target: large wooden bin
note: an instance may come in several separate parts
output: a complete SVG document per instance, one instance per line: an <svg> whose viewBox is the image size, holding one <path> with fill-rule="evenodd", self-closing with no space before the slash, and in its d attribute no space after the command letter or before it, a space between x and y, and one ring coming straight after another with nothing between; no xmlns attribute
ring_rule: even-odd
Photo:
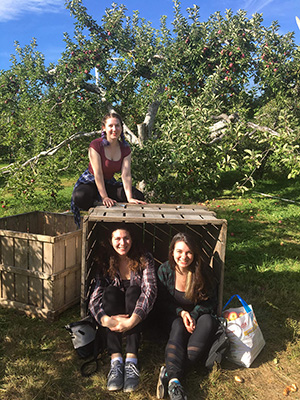
<svg viewBox="0 0 300 400"><path fill-rule="evenodd" d="M13 216L0 218L0 305L7 307L12 307L26 312L30 314L52 319L66 309L80 300L80 290L82 235L82 230L76 230L76 226L72 215L40 212L33 212Z"/></svg>
<svg viewBox="0 0 300 400"><path fill-rule="evenodd" d="M214 270L219 282L218 295L219 301L218 312L220 315L222 307L225 253L227 230L227 221L223 219L218 219L214 212L209 211L206 207L197 205L151 204L143 205L119 204L111 208L100 206L90 210L89 214L84 217L83 224L81 296L81 313L82 317L86 315L88 290L93 272L93 263L95 255L99 249L99 244L102 240L107 238L111 223L124 222L133 225L138 237L142 240L147 249L153 254L157 267L167 260L169 243L174 235L180 231L188 232L196 237L202 252L202 261L210 265Z"/></svg>

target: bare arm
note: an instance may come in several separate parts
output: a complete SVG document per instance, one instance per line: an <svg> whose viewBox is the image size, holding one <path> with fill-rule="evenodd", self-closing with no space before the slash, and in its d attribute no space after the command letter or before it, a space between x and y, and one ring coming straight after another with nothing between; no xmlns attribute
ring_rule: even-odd
<svg viewBox="0 0 300 400"><path fill-rule="evenodd" d="M133 198L132 193L132 186L131 165L131 154L128 155L128 156L124 158L122 165L121 173L124 189L127 199L128 203L145 204L147 204L143 201L141 201Z"/></svg>
<svg viewBox="0 0 300 400"><path fill-rule="evenodd" d="M109 207L113 206L116 202L115 200L109 198L106 191L103 173L102 169L101 158L100 154L96 152L93 148L89 147L89 159L91 163L94 172L95 180L96 185L103 202L105 206Z"/></svg>

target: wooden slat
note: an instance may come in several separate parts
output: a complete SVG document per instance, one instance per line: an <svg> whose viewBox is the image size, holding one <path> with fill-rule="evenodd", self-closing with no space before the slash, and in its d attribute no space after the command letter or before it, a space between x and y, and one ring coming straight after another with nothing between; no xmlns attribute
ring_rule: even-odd
<svg viewBox="0 0 300 400"><path fill-rule="evenodd" d="M14 292L15 284L14 274L9 272L2 272L2 296L4 299L13 300L14 300L15 296L15 290Z"/></svg>
<svg viewBox="0 0 300 400"><path fill-rule="evenodd" d="M28 240L28 245L29 261L28 259L29 269L32 270L42 272L43 270L43 243L39 241Z"/></svg>
<svg viewBox="0 0 300 400"><path fill-rule="evenodd" d="M14 265L14 242L13 238L7 237L2 237L0 238L1 244L1 262L6 265Z"/></svg>
<svg viewBox="0 0 300 400"><path fill-rule="evenodd" d="M17 268L18 267L25 269L28 269L28 241L27 239L23 239L15 238L14 241L14 247L15 245L14 253L14 257L15 259L14 264Z"/></svg>
<svg viewBox="0 0 300 400"><path fill-rule="evenodd" d="M37 307L43 307L43 281L40 279L33 277L29 277L29 299L28 303Z"/></svg>
<svg viewBox="0 0 300 400"><path fill-rule="evenodd" d="M22 303L28 304L28 277L24 275L15 274L15 300Z"/></svg>

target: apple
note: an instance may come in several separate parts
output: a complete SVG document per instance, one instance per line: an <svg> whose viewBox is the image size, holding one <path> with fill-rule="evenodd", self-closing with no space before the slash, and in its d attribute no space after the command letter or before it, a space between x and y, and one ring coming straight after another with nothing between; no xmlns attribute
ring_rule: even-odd
<svg viewBox="0 0 300 400"><path fill-rule="evenodd" d="M226 311L223 313L223 317L226 319L228 319L229 313L230 312Z"/></svg>
<svg viewBox="0 0 300 400"><path fill-rule="evenodd" d="M229 321L232 321L238 318L238 316L237 312L233 311L229 313L228 318Z"/></svg>
<svg viewBox="0 0 300 400"><path fill-rule="evenodd" d="M243 312L240 312L238 315L238 317L241 317L245 315L247 313Z"/></svg>

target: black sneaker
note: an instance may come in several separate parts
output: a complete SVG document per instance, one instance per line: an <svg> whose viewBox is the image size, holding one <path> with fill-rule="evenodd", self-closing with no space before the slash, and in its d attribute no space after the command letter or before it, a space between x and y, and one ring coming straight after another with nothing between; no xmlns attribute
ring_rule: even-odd
<svg viewBox="0 0 300 400"><path fill-rule="evenodd" d="M123 363L121 363L118 359L111 364L111 367L108 375L107 388L110 391L115 391L119 390L123 388L124 380L124 370Z"/></svg>
<svg viewBox="0 0 300 400"><path fill-rule="evenodd" d="M156 395L157 399L163 399L165 396L167 392L168 382L166 370L166 366L162 366L159 373L158 383L157 384Z"/></svg>
<svg viewBox="0 0 300 400"><path fill-rule="evenodd" d="M187 400L187 397L181 384L175 381L174 381L170 383L168 387L168 392L170 399L171 400Z"/></svg>
<svg viewBox="0 0 300 400"><path fill-rule="evenodd" d="M130 362L126 362L125 364L124 383L123 391L126 392L132 392L136 390L139 384L139 371L137 367L134 363Z"/></svg>

